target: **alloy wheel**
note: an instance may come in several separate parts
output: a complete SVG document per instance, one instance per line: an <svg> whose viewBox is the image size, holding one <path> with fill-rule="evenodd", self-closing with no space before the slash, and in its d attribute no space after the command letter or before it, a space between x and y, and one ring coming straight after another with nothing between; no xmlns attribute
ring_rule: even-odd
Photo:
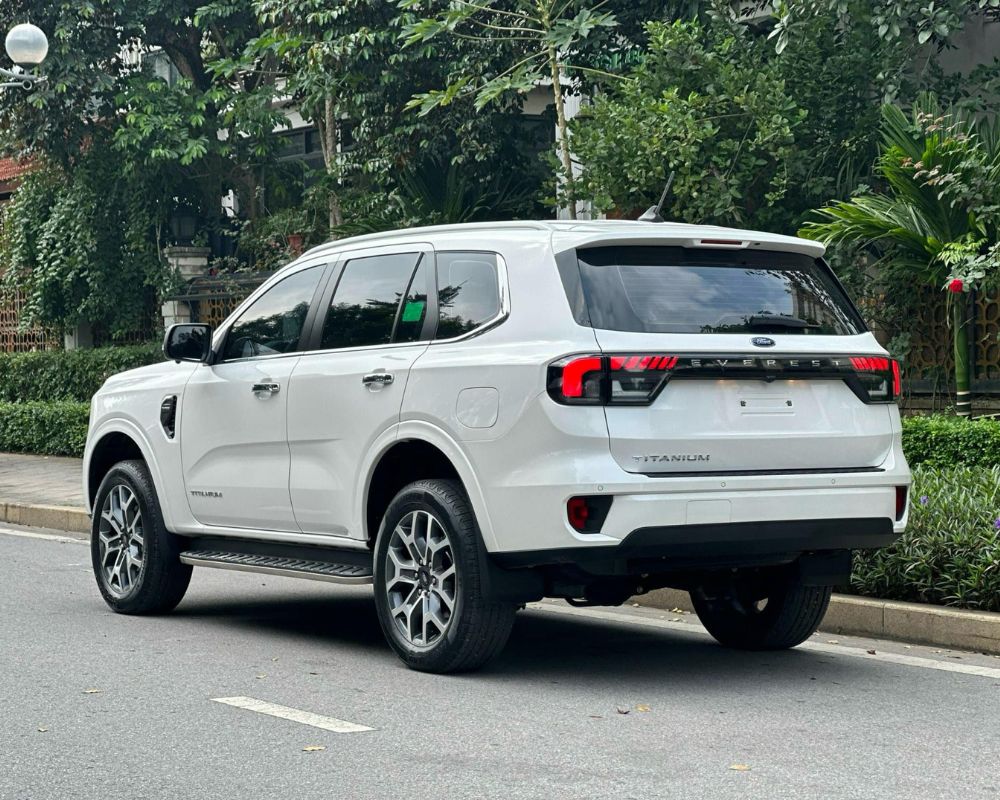
<svg viewBox="0 0 1000 800"><path fill-rule="evenodd" d="M447 532L439 520L428 511L414 511L406 514L394 528L388 546L385 564L385 588L390 614L400 634L414 647L427 647L433 645L445 634L455 614L458 586L458 578L452 544Z"/></svg>
<svg viewBox="0 0 1000 800"><path fill-rule="evenodd" d="M128 594L140 580L145 564L145 554L143 522L139 501L132 489L125 484L116 484L109 491L102 505L98 533L100 562L103 580L109 592L116 597L122 597Z"/></svg>

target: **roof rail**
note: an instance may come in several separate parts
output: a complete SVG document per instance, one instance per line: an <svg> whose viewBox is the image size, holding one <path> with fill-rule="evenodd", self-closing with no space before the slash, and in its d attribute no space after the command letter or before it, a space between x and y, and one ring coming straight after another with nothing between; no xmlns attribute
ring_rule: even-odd
<svg viewBox="0 0 1000 800"><path fill-rule="evenodd" d="M343 246L353 246L357 244L368 244L436 233L459 232L471 230L522 229L544 231L553 230L550 225L543 221L526 220L520 221L475 222L404 228L354 236L330 241L312 248L302 255L320 255L326 252L336 250Z"/></svg>

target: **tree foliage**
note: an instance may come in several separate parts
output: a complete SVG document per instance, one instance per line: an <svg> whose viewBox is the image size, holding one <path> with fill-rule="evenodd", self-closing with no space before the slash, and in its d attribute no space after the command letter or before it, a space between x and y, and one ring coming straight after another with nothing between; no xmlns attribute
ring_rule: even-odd
<svg viewBox="0 0 1000 800"><path fill-rule="evenodd" d="M18 289L25 295L24 320L48 326L97 323L112 335L132 332L171 277L162 264L155 244L161 233L145 197L149 187L138 176L123 175L117 168L117 153L105 142L93 141L89 150L78 157L72 171L53 164L43 165L29 175L4 212L0 268L5 289Z"/></svg>
<svg viewBox="0 0 1000 800"><path fill-rule="evenodd" d="M670 217L695 222L748 224L760 218L762 210L777 204L785 194L796 131L805 115L790 97L780 71L766 59L765 48L746 28L720 19L705 26L695 22L650 23L647 57L625 80L609 87L573 123L573 147L584 167L581 188L602 209L616 208L628 214L656 199L669 173L676 174L668 209Z"/></svg>
<svg viewBox="0 0 1000 800"><path fill-rule="evenodd" d="M885 184L885 192L865 193L818 210L818 219L808 222L799 233L832 244L844 244L862 249L874 255L883 284L906 297L913 285L951 290L945 294L951 313L958 413L969 416L970 365L968 359L968 329L966 293L977 286L1000 281L1000 139L993 124L958 111L939 112L934 99L926 96L914 109L910 119L896 105L883 108L882 134L883 142L877 172Z"/></svg>

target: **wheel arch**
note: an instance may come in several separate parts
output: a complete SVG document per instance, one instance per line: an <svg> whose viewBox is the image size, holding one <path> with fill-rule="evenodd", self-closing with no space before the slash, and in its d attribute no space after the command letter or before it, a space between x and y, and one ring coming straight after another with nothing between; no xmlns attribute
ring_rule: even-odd
<svg viewBox="0 0 1000 800"><path fill-rule="evenodd" d="M379 451L369 468L361 505L363 530L368 545L374 545L385 509L399 490L413 481L430 478L448 478L458 480L462 485L471 503L486 549L490 551L496 550L494 534L481 489L470 462L459 446L443 430L427 423L412 423L399 427L396 436Z"/></svg>
<svg viewBox="0 0 1000 800"><path fill-rule="evenodd" d="M102 480L112 466L122 460L138 459L143 460L149 470L159 501L165 523L171 518L162 487L162 479L157 465L152 456L152 450L148 442L137 427L123 419L117 419L104 425L93 434L85 456L83 472L84 496L88 511L93 512L93 503Z"/></svg>

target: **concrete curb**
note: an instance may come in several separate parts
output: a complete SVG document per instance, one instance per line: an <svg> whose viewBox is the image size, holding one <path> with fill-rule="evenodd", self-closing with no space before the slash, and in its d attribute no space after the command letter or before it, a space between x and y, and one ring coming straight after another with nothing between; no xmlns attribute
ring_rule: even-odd
<svg viewBox="0 0 1000 800"><path fill-rule="evenodd" d="M961 649L990 654L1000 654L1000 613L974 611L913 603L889 601L835 594L820 628L823 632L895 640L952 649ZM634 603L659 609L693 611L687 591L661 589L633 598Z"/></svg>
<svg viewBox="0 0 1000 800"><path fill-rule="evenodd" d="M27 504L12 502L0 502L0 521L21 525L90 534L90 518L84 509L73 507Z"/></svg>

